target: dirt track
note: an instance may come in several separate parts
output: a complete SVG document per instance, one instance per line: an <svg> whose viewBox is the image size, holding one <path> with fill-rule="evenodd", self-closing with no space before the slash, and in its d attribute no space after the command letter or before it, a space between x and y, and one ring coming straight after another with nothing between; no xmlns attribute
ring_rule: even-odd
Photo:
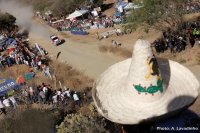
<svg viewBox="0 0 200 133"><path fill-rule="evenodd" d="M46 36L46 38L39 36L34 33L30 32L30 36L29 38L32 45L36 42L43 47L48 51L50 56L54 59L56 59L56 56L58 52L62 52L61 53L58 59L59 61L66 62L70 64L74 67L80 70L85 72L88 76L95 79L97 77L105 70L110 66L115 63L120 61L124 59L122 58L114 57L113 55L109 54L103 54L98 51L98 45L94 44L89 44L89 42L82 44L80 44L74 41L70 41L67 37L64 37L64 35L58 32L51 28L48 28L48 30L51 34L58 35L61 39L65 39L65 43L62 44L56 47L51 44L50 41L49 37ZM38 27L42 26L38 24Z"/></svg>

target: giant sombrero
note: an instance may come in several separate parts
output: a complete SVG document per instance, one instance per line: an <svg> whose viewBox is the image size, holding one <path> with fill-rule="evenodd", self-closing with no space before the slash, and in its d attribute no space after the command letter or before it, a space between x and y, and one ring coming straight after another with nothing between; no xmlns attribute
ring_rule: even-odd
<svg viewBox="0 0 200 133"><path fill-rule="evenodd" d="M157 63L157 61L153 54L152 50L151 45L148 41L142 40L138 40L134 46L133 54L132 58L118 63L114 65L109 68L102 74L98 78L95 82L93 88L93 98L96 105L99 113L106 118L114 122L122 124L136 124L161 117L165 118L168 114L171 115L177 113L186 107L190 106L194 102L198 95L199 86L199 82L193 74L185 67L176 62L170 60L164 59L159 59Z"/></svg>

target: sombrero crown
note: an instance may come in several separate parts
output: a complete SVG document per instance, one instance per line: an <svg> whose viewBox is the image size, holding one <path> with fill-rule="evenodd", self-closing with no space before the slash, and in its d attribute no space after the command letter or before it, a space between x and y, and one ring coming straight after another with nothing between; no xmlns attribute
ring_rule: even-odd
<svg viewBox="0 0 200 133"><path fill-rule="evenodd" d="M158 63L153 53L151 48L151 44L147 41L143 40L138 40L134 46L134 49L132 58L118 63L112 66L105 71L96 81L93 87L93 98L99 112L106 118L114 122L124 124L137 124L143 121L148 120L154 117L158 117L180 109L190 105L198 96L199 82L196 78L188 69L181 65L173 61L164 59L159 59ZM184 99L174 100L175 98L185 95L189 96L191 98Z"/></svg>

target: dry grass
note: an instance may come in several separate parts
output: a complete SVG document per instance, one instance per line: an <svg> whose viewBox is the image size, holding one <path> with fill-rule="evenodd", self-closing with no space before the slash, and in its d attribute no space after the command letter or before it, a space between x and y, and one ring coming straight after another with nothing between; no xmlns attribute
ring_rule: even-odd
<svg viewBox="0 0 200 133"><path fill-rule="evenodd" d="M52 76L54 76L54 77L51 83L53 83L57 88L60 87L61 87L60 84L61 82L62 87L67 86L65 87L69 87L72 90L79 92L84 92L86 88L91 87L93 83L93 79L91 79L82 72L75 69L73 69L71 65L59 62L53 62L55 63L50 63L50 68ZM56 77L56 81L55 79ZM60 83L59 82L60 80Z"/></svg>
<svg viewBox="0 0 200 133"><path fill-rule="evenodd" d="M92 84L93 84L93 79L91 79L82 72L72 68L73 67L68 64L59 62L57 62L49 60L48 63L50 68L50 72L53 78L54 77L56 78L51 79L44 76L43 72L42 72L38 70L33 70L33 68L31 68L36 74L34 78L31 80L27 81L27 85L33 86L33 87L43 84L41 83L45 83L48 84L52 86L54 90L58 90L56 89L60 88L64 89L64 85L65 86L69 88L73 91L76 91L81 93L84 92L88 93L89 97L90 96ZM13 65L13 66L8 68L5 70L0 72L0 77L5 78L17 79L17 77L26 73L28 73L28 71L29 67L25 65ZM60 84L61 82L61 86Z"/></svg>
<svg viewBox="0 0 200 133"><path fill-rule="evenodd" d="M196 60L198 65L200 65L200 52L198 52L197 55Z"/></svg>
<svg viewBox="0 0 200 133"><path fill-rule="evenodd" d="M123 48L120 46L116 47L111 45L99 45L99 51L103 53L108 53L108 52L121 57L128 58L132 57L132 50L126 49L128 48Z"/></svg>

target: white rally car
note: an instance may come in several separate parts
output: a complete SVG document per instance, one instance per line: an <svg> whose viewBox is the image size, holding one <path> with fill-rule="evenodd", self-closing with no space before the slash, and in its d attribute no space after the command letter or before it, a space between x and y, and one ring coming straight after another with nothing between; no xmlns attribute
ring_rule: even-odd
<svg viewBox="0 0 200 133"><path fill-rule="evenodd" d="M51 37L50 35L51 43L56 46L60 44L61 43L61 39L54 35L52 35Z"/></svg>

